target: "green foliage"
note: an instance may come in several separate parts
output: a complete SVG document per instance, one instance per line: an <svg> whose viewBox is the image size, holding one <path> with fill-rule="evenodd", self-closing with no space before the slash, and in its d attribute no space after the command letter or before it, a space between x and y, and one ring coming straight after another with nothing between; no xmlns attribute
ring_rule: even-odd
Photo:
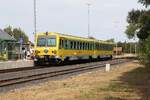
<svg viewBox="0 0 150 100"><path fill-rule="evenodd" d="M144 39L148 38L148 37L150 34L150 26L149 28L150 24L150 10L146 11L144 10L138 11L140 10L131 10L133 11L129 12L127 19L127 21L129 24L127 27L126 32L125 32L128 37L129 38L131 39L132 38L136 35L139 37L137 38Z"/></svg>
<svg viewBox="0 0 150 100"><path fill-rule="evenodd" d="M150 5L150 0L139 0L139 3L142 3L145 7L149 7L147 6Z"/></svg>
<svg viewBox="0 0 150 100"><path fill-rule="evenodd" d="M135 46L138 46L138 43L128 42L130 43L124 42L119 42L117 43L118 47L122 47L123 51L123 53L136 53L134 52L138 53L137 47L135 52Z"/></svg>
<svg viewBox="0 0 150 100"><path fill-rule="evenodd" d="M14 35L12 30L13 30L11 26L9 26L3 30L9 34L9 35L13 36Z"/></svg>
<svg viewBox="0 0 150 100"><path fill-rule="evenodd" d="M132 11L128 13L127 20L128 23L137 24L139 19L139 18L144 11L136 10L133 9Z"/></svg>
<svg viewBox="0 0 150 100"><path fill-rule="evenodd" d="M106 42L113 42L114 44L114 39L113 38L111 39L106 40Z"/></svg>
<svg viewBox="0 0 150 100"><path fill-rule="evenodd" d="M130 24L127 27L126 32L125 32L128 37L128 38L132 38L137 35L137 36L139 39L139 48L141 61L146 65L148 66L150 63L150 10L133 10L128 13L127 22ZM150 5L150 0L139 0L139 3L143 4L146 8L147 7Z"/></svg>
<svg viewBox="0 0 150 100"><path fill-rule="evenodd" d="M132 39L135 35L137 33L135 33L137 29L137 26L136 25L131 23L128 27L127 25L127 30L125 32L129 39Z"/></svg>
<svg viewBox="0 0 150 100"><path fill-rule="evenodd" d="M141 56L140 54L141 60L146 66L150 66L150 35L146 40L142 41L140 41L140 50Z"/></svg>
<svg viewBox="0 0 150 100"><path fill-rule="evenodd" d="M13 28L10 26L7 27L3 30L12 36L14 36L14 37L18 42L20 38L23 38L24 43L27 43L29 39L27 35L26 35L24 31L21 30L21 28Z"/></svg>

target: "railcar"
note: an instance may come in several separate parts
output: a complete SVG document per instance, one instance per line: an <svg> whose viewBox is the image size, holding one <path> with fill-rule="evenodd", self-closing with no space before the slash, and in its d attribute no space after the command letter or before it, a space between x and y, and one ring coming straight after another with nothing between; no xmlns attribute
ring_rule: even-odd
<svg viewBox="0 0 150 100"><path fill-rule="evenodd" d="M38 65L42 63L51 63L60 64L61 62L73 60L78 59L91 59L98 58L96 59L105 58L110 58L111 60L113 53L113 46L114 44L110 42L106 42L99 40L86 38L74 36L68 35L52 32L44 32L36 35L35 53L35 57L34 61L35 65Z"/></svg>

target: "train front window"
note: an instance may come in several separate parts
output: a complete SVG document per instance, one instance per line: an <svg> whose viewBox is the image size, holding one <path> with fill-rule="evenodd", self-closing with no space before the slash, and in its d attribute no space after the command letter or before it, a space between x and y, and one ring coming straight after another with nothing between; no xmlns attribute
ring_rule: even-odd
<svg viewBox="0 0 150 100"><path fill-rule="evenodd" d="M37 46L42 47L46 46L46 38L38 38L37 45Z"/></svg>
<svg viewBox="0 0 150 100"><path fill-rule="evenodd" d="M47 46L51 47L55 47L56 45L56 38L48 38L47 41Z"/></svg>

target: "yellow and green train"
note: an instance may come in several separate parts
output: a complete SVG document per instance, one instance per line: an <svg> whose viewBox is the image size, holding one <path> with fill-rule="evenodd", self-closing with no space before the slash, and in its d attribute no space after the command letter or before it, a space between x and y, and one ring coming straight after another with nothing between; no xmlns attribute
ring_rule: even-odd
<svg viewBox="0 0 150 100"><path fill-rule="evenodd" d="M34 61L35 65L37 65L43 63L56 63L58 64L62 62L67 61L79 59L83 59L106 58L110 58L111 60L113 53L113 46L114 44L110 42L106 42L94 39L85 38L81 37L74 36L61 34L60 33L50 32L44 32L36 35L35 53L35 57Z"/></svg>

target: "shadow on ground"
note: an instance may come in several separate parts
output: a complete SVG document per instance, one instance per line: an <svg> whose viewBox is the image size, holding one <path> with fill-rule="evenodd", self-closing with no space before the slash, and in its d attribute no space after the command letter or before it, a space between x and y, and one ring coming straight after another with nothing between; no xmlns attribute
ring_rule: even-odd
<svg viewBox="0 0 150 100"><path fill-rule="evenodd" d="M111 93L104 99L107 100L150 100L150 67L145 67L142 65L138 64L138 62L134 62L137 67L132 70L128 72L122 73L124 74L120 76L119 79L115 80L112 80L107 88L103 88L102 91L107 91L105 92Z"/></svg>
<svg viewBox="0 0 150 100"><path fill-rule="evenodd" d="M138 94L142 99L143 100L150 100L150 67L139 67L129 72L124 73L120 78L121 83L126 83L124 84L128 85L129 88L134 90L134 91L138 93Z"/></svg>

